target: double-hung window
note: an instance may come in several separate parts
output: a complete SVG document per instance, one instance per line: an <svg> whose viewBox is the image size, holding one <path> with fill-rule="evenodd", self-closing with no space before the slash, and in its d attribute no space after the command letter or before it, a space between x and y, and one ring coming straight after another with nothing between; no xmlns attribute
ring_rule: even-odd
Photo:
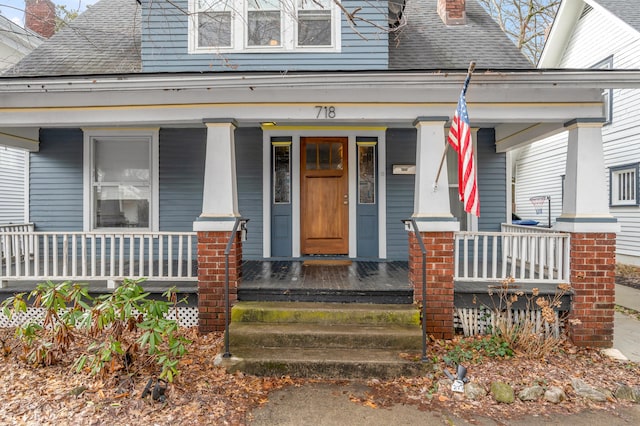
<svg viewBox="0 0 640 426"><path fill-rule="evenodd" d="M196 0L197 46L203 48L213 47L228 48L232 47L232 39L233 33L232 29L233 17L237 13L233 8L232 2L225 0Z"/></svg>
<svg viewBox="0 0 640 426"><path fill-rule="evenodd" d="M132 131L128 133L123 131L111 132L104 132L97 133L85 132L85 230L91 230L131 228L145 230L157 230L157 132Z"/></svg>
<svg viewBox="0 0 640 426"><path fill-rule="evenodd" d="M638 189L638 181L639 163L638 163L614 167L610 168L610 206L634 206L639 204Z"/></svg>
<svg viewBox="0 0 640 426"><path fill-rule="evenodd" d="M201 53L214 52L219 53L313 51L339 51L340 12L332 0L189 0L190 23L189 53Z"/></svg>
<svg viewBox="0 0 640 426"><path fill-rule="evenodd" d="M280 7L280 0L249 0L248 4L247 19L247 44L249 47L262 46L269 46L273 47L281 45L282 30L281 27L282 19Z"/></svg>
<svg viewBox="0 0 640 426"><path fill-rule="evenodd" d="M297 0L297 46L331 46L332 42L332 31L331 0Z"/></svg>

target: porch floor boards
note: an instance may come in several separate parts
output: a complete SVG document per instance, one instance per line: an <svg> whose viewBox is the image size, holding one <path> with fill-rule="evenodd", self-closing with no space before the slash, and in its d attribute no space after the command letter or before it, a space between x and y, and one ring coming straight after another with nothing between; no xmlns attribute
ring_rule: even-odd
<svg viewBox="0 0 640 426"><path fill-rule="evenodd" d="M289 301L312 302L363 303L390 303L411 304L413 300L413 291L408 282L408 262L398 261L385 262L367 261L354 261L349 265L323 265L319 264L305 265L303 261L244 261L242 265L242 279L238 294L238 299L248 301Z"/></svg>
<svg viewBox="0 0 640 426"><path fill-rule="evenodd" d="M365 261L353 260L351 264L325 265L321 264L305 265L303 260L245 260L242 264L242 277L238 293L238 299L244 301L288 301L313 302L412 304L413 300L413 292L408 279L409 270L407 261ZM454 284L455 307L460 308L472 308L482 306L494 306L499 300L498 296L500 280L488 280L483 282L458 280ZM197 281L158 281L151 278L143 284L147 291L159 295L174 285L180 294L189 295L189 305L197 305ZM18 292L30 292L41 280L8 280L6 287L0 289L0 300ZM554 295L557 291L557 284L524 283L516 281L511 287L530 295L533 288L538 288L542 295ZM97 294L111 292L105 280L76 280L88 283L92 294ZM571 295L564 295L563 300L563 307L569 305ZM60 283L63 279L51 279ZM0 277L4 274L0 270Z"/></svg>

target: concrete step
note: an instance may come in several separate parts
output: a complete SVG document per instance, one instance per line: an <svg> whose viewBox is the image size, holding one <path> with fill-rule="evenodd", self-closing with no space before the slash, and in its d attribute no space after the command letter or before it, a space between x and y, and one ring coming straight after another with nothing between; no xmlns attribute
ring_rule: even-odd
<svg viewBox="0 0 640 426"><path fill-rule="evenodd" d="M422 363L418 357L402 356L401 352L389 350L375 349L360 350L337 348L328 349L316 348L239 348L232 351L233 358L226 360L222 359L221 365L225 365L229 371L242 371L249 374L264 376L276 376L338 378L380 378L384 379L405 376L413 376L425 374L433 369L431 363Z"/></svg>
<svg viewBox="0 0 640 426"><path fill-rule="evenodd" d="M359 324L376 325L389 324L420 325L420 312L414 305L393 304L328 303L294 302L261 302L239 301L232 307L231 322L284 323L342 324Z"/></svg>
<svg viewBox="0 0 640 426"><path fill-rule="evenodd" d="M398 304L404 304L411 305L413 302L413 290L409 288L405 289L386 289L382 290L378 289L372 290L350 289L300 288L291 288L287 286L283 288L238 288L238 300L247 301L270 301L293 302L318 302L341 303Z"/></svg>
<svg viewBox="0 0 640 426"><path fill-rule="evenodd" d="M410 353L419 358L422 346L422 339L419 310L414 306L397 304L327 303L293 302L256 302L240 301L233 306L230 330L230 350L233 357L222 363L230 370L240 370L250 374L263 375L288 375L297 377L364 378L374 377L387 378L419 374L426 368L424 364L399 354Z"/></svg>
<svg viewBox="0 0 640 426"><path fill-rule="evenodd" d="M354 324L321 324L299 323L257 323L235 322L230 324L230 344L232 348L239 347L287 347L310 348L353 348L357 350L379 348L420 351L422 347L422 338L421 327L414 325L388 324L382 325Z"/></svg>

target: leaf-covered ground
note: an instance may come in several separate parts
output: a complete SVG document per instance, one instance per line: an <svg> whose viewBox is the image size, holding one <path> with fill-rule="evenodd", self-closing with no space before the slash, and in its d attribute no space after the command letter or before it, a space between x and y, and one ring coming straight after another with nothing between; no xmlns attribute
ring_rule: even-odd
<svg viewBox="0 0 640 426"><path fill-rule="evenodd" d="M616 266L616 274L615 278L616 284L618 284L634 288L640 290L640 268L632 265L618 264Z"/></svg>
<svg viewBox="0 0 640 426"><path fill-rule="evenodd" d="M38 368L29 367L19 360L20 350L8 330L0 330L3 348L0 360L0 424L34 425L49 424L71 424L168 425L225 424L242 425L250 422L252 409L268 402L270 392L289 386L295 387L322 380L296 379L285 377L257 377L240 374L229 374L214 365L214 358L221 350L221 337L218 333L199 337L192 329L189 337L193 340L188 355L180 361L181 374L166 390L166 402L154 402L151 397L141 399L141 393L153 372L151 363L130 378L124 373L100 378L70 371L70 362L52 367ZM374 379L366 382L369 392L351 398L352 404L363 404L374 409L382 409L397 404L413 404L422 410L446 411L467 419L481 416L504 420L529 414L539 415L576 412L587 409L612 410L631 403L613 400L605 403L594 403L576 396L570 385L572 376L582 378L587 384L613 390L621 383L640 387L640 369L638 364L615 361L602 355L597 350L579 349L566 345L545 360L529 360L518 357L503 359L477 356L468 365L468 378L488 388L491 381L505 381L517 390L535 384L561 386L569 399L557 405L543 402L516 402L509 405L495 403L490 396L476 401L467 400L451 392L442 372L444 356L460 342L430 342L429 358L435 361L433 374L423 377L412 377L386 381ZM339 384L339 380L329 382Z"/></svg>

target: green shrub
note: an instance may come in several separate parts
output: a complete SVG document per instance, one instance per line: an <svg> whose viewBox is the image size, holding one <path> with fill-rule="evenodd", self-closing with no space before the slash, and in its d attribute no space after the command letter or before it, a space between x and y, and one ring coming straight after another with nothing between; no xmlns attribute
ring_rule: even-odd
<svg viewBox="0 0 640 426"><path fill-rule="evenodd" d="M85 342L79 354L73 358L76 372L88 368L92 374L104 374L122 370L131 373L136 365L143 365L149 359L154 360L159 369L159 377L171 382L178 373L178 360L187 353L186 345L191 342L178 333L178 321L164 318L170 309L177 304L175 289L170 289L162 295L167 300L151 300L141 285L144 280L126 280L112 293L93 298L89 295L87 285L65 282L57 284L50 282L40 284L29 294L21 293L5 300L1 305L4 314L11 319L17 312L26 312L29 303L44 310L45 315L41 325L33 319L16 328L16 335L22 343L24 360L35 365L51 365L60 361L68 353L73 341Z"/></svg>

